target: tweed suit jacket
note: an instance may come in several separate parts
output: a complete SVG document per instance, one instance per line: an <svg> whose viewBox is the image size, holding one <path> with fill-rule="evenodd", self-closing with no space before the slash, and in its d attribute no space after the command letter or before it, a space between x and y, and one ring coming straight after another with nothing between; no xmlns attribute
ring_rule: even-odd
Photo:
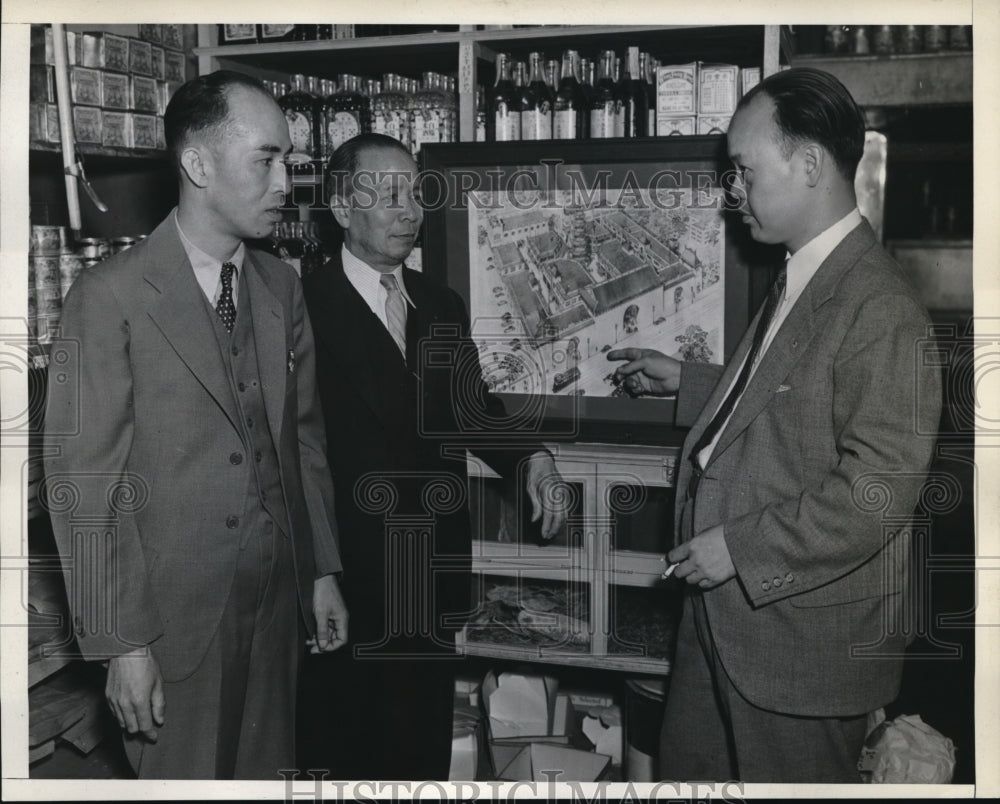
<svg viewBox="0 0 1000 804"><path fill-rule="evenodd" d="M928 316L898 266L878 244L867 221L862 221L830 254L807 285L765 353L705 467L695 502L684 502L691 475L690 451L712 418L750 346L756 321L752 323L727 368L684 363L678 400L678 424L691 424L678 474L677 534L683 540L722 523L737 577L702 593L719 657L735 686L752 704L778 712L815 716L846 716L874 710L897 695L906 640L899 620L904 603L908 532L897 525L912 515L930 463L940 414L940 375L920 359L920 346L928 336Z"/></svg>
<svg viewBox="0 0 1000 804"><path fill-rule="evenodd" d="M204 656L226 604L239 553L249 537L242 523L252 476L251 457L238 425L238 409L210 317L171 213L143 243L82 273L65 299L61 339L53 345L46 427L50 456L46 461L48 499L55 536L63 556L76 640L85 658L102 659L152 644L165 681L189 677ZM340 570L323 424L315 387L313 338L298 278L287 264L248 247L240 281L246 283L268 425L276 449L289 522L281 524L292 539L300 605L308 630L313 631L312 588L315 577Z"/></svg>

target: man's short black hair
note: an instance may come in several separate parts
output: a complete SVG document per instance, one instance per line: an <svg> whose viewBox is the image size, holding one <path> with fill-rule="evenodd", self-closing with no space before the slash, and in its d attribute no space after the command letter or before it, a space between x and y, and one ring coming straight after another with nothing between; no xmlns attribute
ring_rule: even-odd
<svg viewBox="0 0 1000 804"><path fill-rule="evenodd" d="M180 156L191 134L212 129L222 129L229 116L228 92L234 87L239 86L258 91L269 97L270 93L258 79L240 72L225 70L220 70L190 80L179 88L170 100L164 115L164 124L167 149L173 167L179 170Z"/></svg>
<svg viewBox="0 0 1000 804"><path fill-rule="evenodd" d="M396 150L412 158L410 150L399 141L387 135L376 133L364 133L347 140L336 149L328 161L326 172L326 199L327 205L336 194L347 199L352 193L352 182L359 168L362 155L367 152L377 150Z"/></svg>
<svg viewBox="0 0 1000 804"><path fill-rule="evenodd" d="M784 153L789 156L794 147L802 142L813 141L824 147L831 155L839 171L848 181L853 182L857 168L863 153L865 134L864 114L844 85L830 73L812 68L791 68L771 75L747 92L736 107L738 112L759 95L767 96L775 103L774 120L782 136Z"/></svg>

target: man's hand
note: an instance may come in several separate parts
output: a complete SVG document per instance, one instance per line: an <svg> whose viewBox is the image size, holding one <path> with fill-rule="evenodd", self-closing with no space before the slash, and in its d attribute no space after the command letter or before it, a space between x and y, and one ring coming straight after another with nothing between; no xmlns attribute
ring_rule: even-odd
<svg viewBox="0 0 1000 804"><path fill-rule="evenodd" d="M669 552L668 561L678 563L674 576L686 580L687 584L696 585L702 589L711 589L734 577L736 573L724 536L724 527L720 524L697 535L693 539L678 546Z"/></svg>
<svg viewBox="0 0 1000 804"><path fill-rule="evenodd" d="M130 734L140 733L154 743L157 739L156 727L164 725L165 701L162 678L156 661L148 648L141 648L130 653L110 659L105 694L110 707L120 726Z"/></svg>
<svg viewBox="0 0 1000 804"><path fill-rule="evenodd" d="M616 377L622 382L629 393L635 395L649 394L654 395L663 395L676 393L679 387L681 366L680 362L653 349L626 348L609 351L606 356L610 360L624 360L631 361L618 367L615 372Z"/></svg>
<svg viewBox="0 0 1000 804"><path fill-rule="evenodd" d="M566 520L568 495L562 479L550 454L545 451L538 451L529 458L527 477L527 491L532 503L532 522L542 519L541 536L547 540L553 538L562 528Z"/></svg>
<svg viewBox="0 0 1000 804"><path fill-rule="evenodd" d="M346 605L334 575L328 574L315 580L313 594L313 609L317 626L317 638L306 643L311 646L311 653L330 652L344 645L348 638L348 613Z"/></svg>

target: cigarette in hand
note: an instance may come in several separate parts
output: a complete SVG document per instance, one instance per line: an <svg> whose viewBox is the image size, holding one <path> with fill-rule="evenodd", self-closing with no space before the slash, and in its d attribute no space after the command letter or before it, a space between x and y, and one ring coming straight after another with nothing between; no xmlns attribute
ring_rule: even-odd
<svg viewBox="0 0 1000 804"><path fill-rule="evenodd" d="M661 575L661 579L666 579L670 578L678 566L680 562L674 562L667 567Z"/></svg>

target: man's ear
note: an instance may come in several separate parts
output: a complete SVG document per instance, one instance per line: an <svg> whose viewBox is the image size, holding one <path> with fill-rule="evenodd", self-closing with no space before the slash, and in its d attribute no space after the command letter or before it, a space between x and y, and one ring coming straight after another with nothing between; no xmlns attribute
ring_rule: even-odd
<svg viewBox="0 0 1000 804"><path fill-rule="evenodd" d="M816 187L819 183L824 171L825 163L829 160L829 156L824 148L818 144L810 142L804 145L801 150L807 186L812 187Z"/></svg>
<svg viewBox="0 0 1000 804"><path fill-rule="evenodd" d="M350 219L350 208L349 201L341 195L333 194L330 199L329 207L337 223L344 229L349 229Z"/></svg>
<svg viewBox="0 0 1000 804"><path fill-rule="evenodd" d="M203 150L193 146L188 146L181 152L180 164L184 173L193 184L200 188L206 187L212 170L209 157L203 153Z"/></svg>

